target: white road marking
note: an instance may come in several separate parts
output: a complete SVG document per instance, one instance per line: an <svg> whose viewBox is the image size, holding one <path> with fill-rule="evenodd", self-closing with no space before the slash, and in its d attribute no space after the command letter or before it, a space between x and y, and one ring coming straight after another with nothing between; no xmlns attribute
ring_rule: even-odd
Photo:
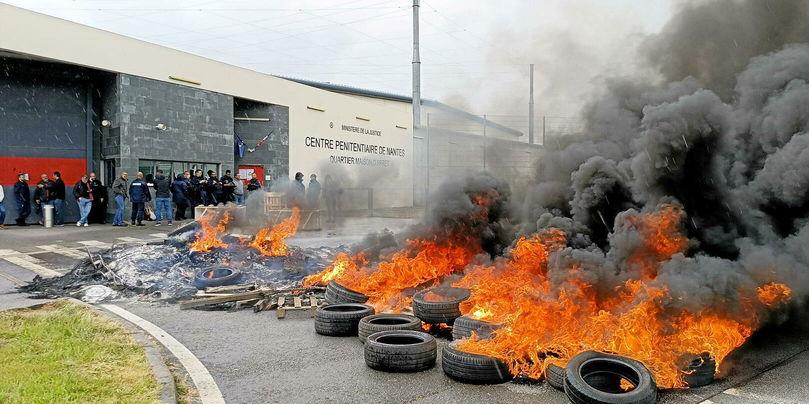
<svg viewBox="0 0 809 404"><path fill-rule="evenodd" d="M157 238L163 239L167 238L168 235L165 233L154 233L148 235Z"/></svg>
<svg viewBox="0 0 809 404"><path fill-rule="evenodd" d="M0 249L0 257L10 256L15 255L22 254L19 252L14 250L6 249Z"/></svg>
<svg viewBox="0 0 809 404"><path fill-rule="evenodd" d="M111 244L95 240L88 240L84 241L78 241L78 243L86 246L95 247L100 247L107 248L111 247Z"/></svg>
<svg viewBox="0 0 809 404"><path fill-rule="evenodd" d="M110 304L102 304L101 306L121 317L135 324L150 334L169 350L181 363L188 372L192 379L198 391L201 402L205 404L209 403L224 404L225 402L221 392L216 383L206 368L193 353L168 333L152 323L118 306Z"/></svg>
<svg viewBox="0 0 809 404"><path fill-rule="evenodd" d="M19 254L15 255L1 257L5 260L22 268L27 269L43 277L50 277L61 276L61 273L39 265L42 261L36 258L23 254Z"/></svg>
<svg viewBox="0 0 809 404"><path fill-rule="evenodd" d="M763 403L781 403L784 401L780 401L776 398L764 395L756 394L743 391L736 388L731 388L721 392L724 394L735 397L752 399L759 401Z"/></svg>
<svg viewBox="0 0 809 404"><path fill-rule="evenodd" d="M120 240L126 242L140 242L144 241L144 240L132 237L118 237L117 240Z"/></svg>
<svg viewBox="0 0 809 404"><path fill-rule="evenodd" d="M86 258L87 254L74 249L67 248L62 246L54 245L41 245L36 247L45 251L55 253L66 256L72 258L79 259Z"/></svg>

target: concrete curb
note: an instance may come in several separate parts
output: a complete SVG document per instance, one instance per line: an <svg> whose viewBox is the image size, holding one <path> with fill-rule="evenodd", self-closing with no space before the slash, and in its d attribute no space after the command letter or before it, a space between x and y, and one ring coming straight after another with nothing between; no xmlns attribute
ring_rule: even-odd
<svg viewBox="0 0 809 404"><path fill-rule="evenodd" d="M112 320L121 325L135 341L141 345L144 349L145 355L160 387L160 402L166 404L177 404L177 394L174 379L159 348L156 343L147 333L128 321L102 308L97 307L77 299L68 297L52 300L23 307L10 308L2 311L25 309L30 309L34 310L53 303L57 301L62 300L81 305L104 317Z"/></svg>

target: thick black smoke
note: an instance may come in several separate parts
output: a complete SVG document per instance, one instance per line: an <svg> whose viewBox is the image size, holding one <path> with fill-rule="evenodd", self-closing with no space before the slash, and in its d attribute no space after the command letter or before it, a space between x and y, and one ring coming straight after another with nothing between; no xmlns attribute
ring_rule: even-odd
<svg viewBox="0 0 809 404"><path fill-rule="evenodd" d="M527 233L547 227L558 227L571 236L570 249L559 252L554 267L565 268L572 259L584 270L576 273L600 289L611 290L633 271L628 259L641 237L627 218L658 209L661 204L674 204L684 211L682 227L691 242L686 251L662 262L655 283L671 291L670 307L696 312L705 307L726 307L728 311L741 310L741 300L755 298L756 287L769 282L784 282L801 298L809 291L809 257L802 246L809 240L809 42L806 20L807 2L789 1L760 2L724 0L685 6L658 35L646 41L644 51L665 81L647 84L628 79L612 79L603 96L586 107L586 133L550 142L537 166L536 183L525 202L522 230ZM562 282L565 274L550 272Z"/></svg>

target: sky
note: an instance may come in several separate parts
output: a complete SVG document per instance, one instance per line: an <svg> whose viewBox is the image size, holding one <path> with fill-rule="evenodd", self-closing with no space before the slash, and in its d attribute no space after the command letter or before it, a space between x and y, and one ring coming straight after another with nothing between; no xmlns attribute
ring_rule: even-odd
<svg viewBox="0 0 809 404"><path fill-rule="evenodd" d="M528 64L535 63L537 116L573 117L605 76L638 73L634 50L644 36L659 31L673 11L676 0L462 0L420 0L422 96L443 101L473 112L519 121L527 112L528 86ZM412 29L412 0L309 0L289 1L233 0L4 0L6 3L266 73L404 94L411 93Z"/></svg>

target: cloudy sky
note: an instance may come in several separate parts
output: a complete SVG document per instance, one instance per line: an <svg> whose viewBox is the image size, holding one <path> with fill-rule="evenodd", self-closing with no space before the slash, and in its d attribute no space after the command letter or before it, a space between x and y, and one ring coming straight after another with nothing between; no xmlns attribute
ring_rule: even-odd
<svg viewBox="0 0 809 404"><path fill-rule="evenodd" d="M572 116L602 77L635 72L635 50L646 34L658 32L672 13L677 0L463 0L421 0L421 22L422 87L424 97L442 100L481 114L516 116L526 114L528 63L536 63L537 114ZM412 45L412 0L300 0L296 1L228 0L3 0L7 3L263 72L405 94L410 92Z"/></svg>

